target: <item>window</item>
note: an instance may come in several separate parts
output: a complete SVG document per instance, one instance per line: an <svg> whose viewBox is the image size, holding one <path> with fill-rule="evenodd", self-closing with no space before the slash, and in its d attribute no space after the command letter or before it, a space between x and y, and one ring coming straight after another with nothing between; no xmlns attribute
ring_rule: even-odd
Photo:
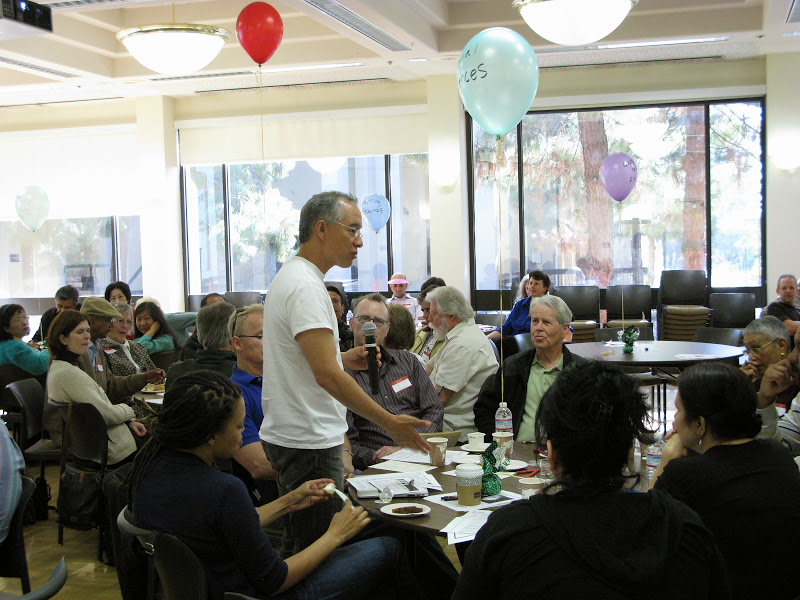
<svg viewBox="0 0 800 600"><path fill-rule="evenodd" d="M474 290L514 289L521 275L534 268L550 273L553 285L600 285L643 283L658 287L662 269L706 269L714 287L762 286L763 100L755 100L564 112L528 113L514 132L500 138L486 134L472 121L472 207L474 223ZM598 176L602 161L613 152L625 152L635 160L639 179L629 197L616 203L604 190ZM521 149L522 160L517 160L517 148Z"/></svg>
<svg viewBox="0 0 800 600"><path fill-rule="evenodd" d="M389 198L393 208L390 222L375 233L364 218L363 244L351 268L333 268L325 275L328 280L341 281L347 293L388 290L390 270L405 270L413 286L421 284L430 275L427 154L403 155L330 158L184 167L184 190L189 288L191 294L232 291L266 290L282 264L297 251L297 235L301 208L310 197L322 190L338 190L353 194L360 200L375 192Z"/></svg>

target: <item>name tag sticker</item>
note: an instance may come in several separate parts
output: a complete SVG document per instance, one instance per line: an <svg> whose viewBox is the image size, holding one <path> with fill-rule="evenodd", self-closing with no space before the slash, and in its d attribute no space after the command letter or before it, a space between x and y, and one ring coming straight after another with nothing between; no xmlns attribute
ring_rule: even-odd
<svg viewBox="0 0 800 600"><path fill-rule="evenodd" d="M105 347L104 352L109 355L112 354L116 352L116 349L112 348L106 348Z"/></svg>
<svg viewBox="0 0 800 600"><path fill-rule="evenodd" d="M103 364L98 361L96 365L96 368L98 372L103 372Z"/></svg>
<svg viewBox="0 0 800 600"><path fill-rule="evenodd" d="M403 377L391 383L391 387L396 394L405 389L412 387L412 385L407 376L403 376Z"/></svg>

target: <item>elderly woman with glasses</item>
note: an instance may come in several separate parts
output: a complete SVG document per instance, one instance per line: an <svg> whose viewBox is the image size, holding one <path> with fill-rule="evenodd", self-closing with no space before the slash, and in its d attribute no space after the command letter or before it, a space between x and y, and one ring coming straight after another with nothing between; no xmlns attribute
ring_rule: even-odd
<svg viewBox="0 0 800 600"><path fill-rule="evenodd" d="M112 306L123 316L112 319L112 326L107 336L99 341L100 347L105 354L110 369L114 375L122 376L145 372L156 368L144 347L137 342L128 340L128 334L133 327L132 311L130 305L123 303L116 303Z"/></svg>
<svg viewBox="0 0 800 600"><path fill-rule="evenodd" d="M742 372L749 378L757 392L760 388L761 380L768 367L784 359L789 351L790 334L787 328L778 318L771 316L764 316L751 322L743 331L745 348L748 360L741 368ZM792 385L777 395L774 401L780 404L789 404L800 389L800 385ZM760 404L758 408L764 408Z"/></svg>

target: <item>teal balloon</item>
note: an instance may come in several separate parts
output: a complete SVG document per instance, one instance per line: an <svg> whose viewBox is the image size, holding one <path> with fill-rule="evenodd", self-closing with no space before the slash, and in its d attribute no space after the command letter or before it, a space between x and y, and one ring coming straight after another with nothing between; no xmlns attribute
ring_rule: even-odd
<svg viewBox="0 0 800 600"><path fill-rule="evenodd" d="M387 199L381 195L376 193L368 196L363 200L361 209L371 227L375 232L379 232L385 225L390 217L391 211L390 205Z"/></svg>
<svg viewBox="0 0 800 600"><path fill-rule="evenodd" d="M485 131L494 135L503 135L515 128L529 109L538 89L539 77L538 60L532 48L522 36L508 28L494 27L480 32L469 41L462 52L458 65L458 82L460 95L465 108Z"/></svg>
<svg viewBox="0 0 800 600"><path fill-rule="evenodd" d="M40 228L45 222L49 214L50 204L46 192L37 186L27 186L16 198L16 209L17 213L24 225L34 232Z"/></svg>

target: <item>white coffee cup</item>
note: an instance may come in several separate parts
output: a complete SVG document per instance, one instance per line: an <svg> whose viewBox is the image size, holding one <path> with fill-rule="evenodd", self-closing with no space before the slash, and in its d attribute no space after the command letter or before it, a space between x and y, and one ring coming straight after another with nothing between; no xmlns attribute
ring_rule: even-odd
<svg viewBox="0 0 800 600"><path fill-rule="evenodd" d="M520 480L520 487L522 498L528 498L537 493L544 488L547 483L546 480L535 477L527 477Z"/></svg>
<svg viewBox="0 0 800 600"><path fill-rule="evenodd" d="M513 450L513 432L496 432L492 434L493 439L497 442L498 447L503 449L505 453L505 457L510 460Z"/></svg>
<svg viewBox="0 0 800 600"><path fill-rule="evenodd" d="M480 466L473 464L458 464L456 468L456 487L458 500L458 504L465 506L475 506L481 503L481 495L483 471Z"/></svg>
<svg viewBox="0 0 800 600"><path fill-rule="evenodd" d="M473 433L468 433L468 441L467 445L472 448L477 448L481 446L481 445L485 443L485 435L481 432L477 432Z"/></svg>
<svg viewBox="0 0 800 600"><path fill-rule="evenodd" d="M430 464L434 466L444 466L446 454L446 450L448 442L447 438L439 437L431 437L426 440L431 445L431 451L429 454Z"/></svg>

